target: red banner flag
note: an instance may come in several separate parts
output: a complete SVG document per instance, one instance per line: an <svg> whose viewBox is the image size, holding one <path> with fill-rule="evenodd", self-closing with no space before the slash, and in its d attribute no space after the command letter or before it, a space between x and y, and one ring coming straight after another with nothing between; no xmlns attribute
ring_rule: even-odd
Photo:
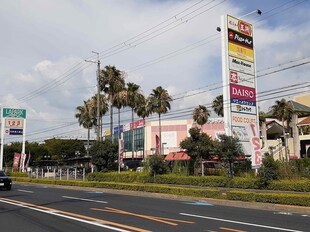
<svg viewBox="0 0 310 232"><path fill-rule="evenodd" d="M17 170L19 166L19 163L21 155L20 153L16 153L15 151L14 155L13 168L13 170Z"/></svg>
<svg viewBox="0 0 310 232"><path fill-rule="evenodd" d="M156 150L155 154L159 154L160 150L160 139L158 135L156 135Z"/></svg>

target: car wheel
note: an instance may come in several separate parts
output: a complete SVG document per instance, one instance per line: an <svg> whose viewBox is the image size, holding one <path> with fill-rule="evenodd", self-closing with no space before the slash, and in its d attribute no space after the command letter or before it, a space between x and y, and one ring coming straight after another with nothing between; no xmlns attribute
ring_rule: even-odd
<svg viewBox="0 0 310 232"><path fill-rule="evenodd" d="M6 188L8 189L6 190L10 191L11 190L11 186Z"/></svg>

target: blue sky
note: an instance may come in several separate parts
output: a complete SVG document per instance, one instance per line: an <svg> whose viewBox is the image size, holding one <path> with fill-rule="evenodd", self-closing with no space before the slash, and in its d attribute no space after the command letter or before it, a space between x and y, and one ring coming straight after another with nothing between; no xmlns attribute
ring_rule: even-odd
<svg viewBox="0 0 310 232"><path fill-rule="evenodd" d="M190 118L190 110L201 104L208 105L217 95L221 94L221 49L220 36L215 27L220 26L220 15L227 14L239 17L257 9L262 10L262 15L253 14L243 19L255 25L254 41L256 50L257 70L262 74L282 69L294 65L309 62L310 48L308 41L310 37L310 2L303 0L264 0L260 1L248 0L231 1L215 0L154 1L122 0L66 0L27 0L5 0L1 2L0 15L0 26L2 30L0 40L2 47L0 57L1 68L0 105L5 106L26 108L28 113L27 132L30 140L41 141L50 136L85 136L86 132L78 127L74 118L75 108L96 93L95 80L96 65L83 62L87 58L96 58L91 51L99 51L102 66L113 65L127 73L126 81L134 82L140 85L145 95L149 94L152 89L160 85L167 89L174 98L182 98L173 102L171 116L177 119L182 117L178 110L188 109L186 117ZM258 92L270 91L275 94L275 89L285 89L289 86L309 81L309 63L261 77L258 80ZM282 97L283 93L265 96L264 101L259 102L261 109L266 110L278 98ZM124 123L129 121L130 116L124 112L121 117ZM299 92L310 92L305 84L300 86ZM297 91L287 92L285 97L290 100ZM15 138L8 138L6 142L13 141ZM108 124L108 116L104 121Z"/></svg>

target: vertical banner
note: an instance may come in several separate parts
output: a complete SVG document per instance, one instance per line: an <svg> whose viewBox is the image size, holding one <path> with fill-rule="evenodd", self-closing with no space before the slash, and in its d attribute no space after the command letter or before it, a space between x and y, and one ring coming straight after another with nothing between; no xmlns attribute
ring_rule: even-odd
<svg viewBox="0 0 310 232"><path fill-rule="evenodd" d="M12 166L13 170L18 170L19 166L20 159L21 155L20 153L14 153L13 168Z"/></svg>
<svg viewBox="0 0 310 232"><path fill-rule="evenodd" d="M226 134L239 138L246 156L251 157L252 164L252 168L258 168L261 164L261 157L258 120L258 110L256 102L257 85L255 76L256 72L255 67L255 61L254 38L253 34L254 30L253 25L229 15L222 16L222 69L223 91L224 112L225 130Z"/></svg>
<svg viewBox="0 0 310 232"><path fill-rule="evenodd" d="M26 158L26 154L25 153L21 153L20 162L20 171L24 172L25 162Z"/></svg>
<svg viewBox="0 0 310 232"><path fill-rule="evenodd" d="M118 165L118 172L120 172L120 169L123 164L124 148L124 141L122 137L120 140L119 138L119 150Z"/></svg>

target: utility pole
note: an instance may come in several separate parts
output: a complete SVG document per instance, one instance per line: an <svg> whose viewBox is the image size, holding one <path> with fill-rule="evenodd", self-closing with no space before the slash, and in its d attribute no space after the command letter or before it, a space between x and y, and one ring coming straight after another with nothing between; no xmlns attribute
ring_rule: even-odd
<svg viewBox="0 0 310 232"><path fill-rule="evenodd" d="M86 62L97 63L98 70L97 71L97 116L97 123L96 127L97 131L97 139L95 140L100 141L101 139L101 134L100 136L101 130L101 125L100 127L101 122L100 117L100 67L99 52L92 51L92 53L98 54L97 55L97 61L87 60L85 60Z"/></svg>

